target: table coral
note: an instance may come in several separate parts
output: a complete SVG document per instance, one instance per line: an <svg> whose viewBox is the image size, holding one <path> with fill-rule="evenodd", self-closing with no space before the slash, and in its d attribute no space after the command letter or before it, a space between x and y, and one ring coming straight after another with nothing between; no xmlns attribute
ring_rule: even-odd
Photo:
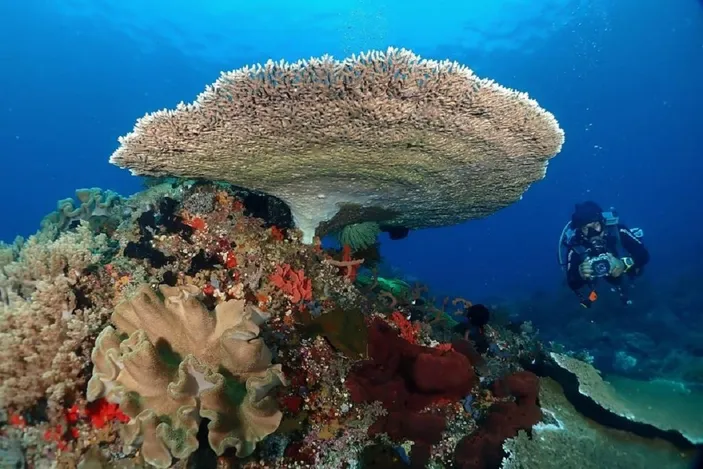
<svg viewBox="0 0 703 469"><path fill-rule="evenodd" d="M237 186L273 195L287 204L306 244L324 234L324 226L347 225L371 221L394 227L415 228L450 225L488 215L518 200L530 184L544 177L548 160L560 152L565 136L554 117L525 94L503 87L491 80L478 78L469 68L456 62L425 60L407 49L388 48L336 60L328 55L292 63L272 61L227 72L198 96L195 102L146 115L137 122L133 131L120 139L120 145L109 161L138 175L171 176L227 181Z"/></svg>
<svg viewBox="0 0 703 469"><path fill-rule="evenodd" d="M641 428L640 432L669 439L684 447L703 443L703 412L701 412L701 392L697 391L681 393L672 400L675 391L671 384L661 380L642 381L629 379L616 375L608 376L607 380L602 377L599 371L590 364L569 356L552 352L550 356L557 368L553 375L566 386L567 393L575 389L587 402L591 402L609 414L608 420L612 419L616 421L622 419L623 426L627 421ZM605 420L605 415L595 420ZM651 402L658 402L654 407Z"/></svg>
<svg viewBox="0 0 703 469"><path fill-rule="evenodd" d="M146 284L134 298L118 305L111 318L117 329L108 326L99 336L92 357L95 370L88 387L88 397L91 401L104 396L111 402L117 402L125 414L132 418L125 428L125 443L132 444L142 439L142 451L146 462L158 467L169 467L173 457L185 458L199 447L196 436L201 418L208 418L208 442L217 455L221 455L229 447L235 447L239 458L252 454L257 442L277 429L282 415L275 401L269 394L271 389L285 382L280 365L271 365L271 353L259 335L259 325L266 320L265 314L253 307L245 307L244 300L231 300L218 304L212 315L197 298L199 288L192 286L159 286L162 299Z"/></svg>
<svg viewBox="0 0 703 469"><path fill-rule="evenodd" d="M685 452L665 440L639 436L629 432L607 427L596 422L579 413L574 404L567 399L561 386L550 378L540 378L539 404L549 420L533 426L531 438L527 431L521 431L513 438L506 440L503 447L508 456L502 461L501 469L631 469L688 469L692 467L693 451Z"/></svg>

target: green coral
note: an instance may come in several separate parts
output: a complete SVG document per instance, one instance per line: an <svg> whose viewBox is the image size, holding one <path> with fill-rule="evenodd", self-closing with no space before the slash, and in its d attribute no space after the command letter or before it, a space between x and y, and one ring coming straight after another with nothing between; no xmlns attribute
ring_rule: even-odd
<svg viewBox="0 0 703 469"><path fill-rule="evenodd" d="M347 245L354 251L362 250L374 245L377 241L378 236L381 232L379 225L375 222L363 222L345 226L337 235L338 240L341 245Z"/></svg>
<svg viewBox="0 0 703 469"><path fill-rule="evenodd" d="M73 222L77 220L86 220L94 231L99 231L103 228L115 229L120 220L120 214L116 209L122 201L122 197L118 194L109 190L104 191L99 188L77 189L75 195L77 202L71 197L57 201L57 209L45 217L41 222L42 230L56 234L65 229Z"/></svg>
<svg viewBox="0 0 703 469"><path fill-rule="evenodd" d="M395 278L389 278L377 276L374 277L367 274L359 274L356 279L356 283L365 287L373 286L379 290L388 292L397 298L409 298L410 296L412 287L406 282L401 279Z"/></svg>

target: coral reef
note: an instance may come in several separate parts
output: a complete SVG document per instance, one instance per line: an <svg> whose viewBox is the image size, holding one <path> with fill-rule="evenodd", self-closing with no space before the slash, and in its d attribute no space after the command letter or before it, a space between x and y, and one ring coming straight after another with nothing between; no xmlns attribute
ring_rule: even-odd
<svg viewBox="0 0 703 469"><path fill-rule="evenodd" d="M27 240L0 247L0 335L3 345L0 383L0 460L32 467L176 467L265 469L368 467L497 467L505 455L512 467L530 467L536 442L527 438L561 418L535 374L551 370L532 323L504 319L497 310L460 298L437 298L426 286L382 277L366 263L373 253L304 244L279 201L223 184L173 180L153 183L147 190L120 201L120 209L97 225L85 220L41 231ZM651 399L664 400L663 382L660 394L628 392L644 408ZM616 433L635 440L643 429L615 427ZM681 447L681 462L689 460L690 440ZM690 409L669 407L688 416L697 415ZM589 452L591 439L581 449Z"/></svg>
<svg viewBox="0 0 703 469"><path fill-rule="evenodd" d="M273 61L224 73L192 103L146 115L137 122L133 131L120 139L120 146L111 157L111 162L136 174L224 180L241 187L275 196L287 204L306 244L312 244L314 236L337 231L347 225L371 221L390 227L414 228L449 225L485 216L518 200L529 185L545 176L547 161L561 150L565 135L552 115L527 96L476 76L468 68L455 62L426 60L407 50L391 48L385 51L372 51L338 61L329 56L290 63Z"/></svg>

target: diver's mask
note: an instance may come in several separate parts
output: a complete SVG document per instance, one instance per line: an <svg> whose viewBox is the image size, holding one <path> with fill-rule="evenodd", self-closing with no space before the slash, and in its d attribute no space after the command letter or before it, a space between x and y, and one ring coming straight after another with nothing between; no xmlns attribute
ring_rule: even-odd
<svg viewBox="0 0 703 469"><path fill-rule="evenodd" d="M602 229L598 229L593 227L588 227L586 234L586 238L589 239L597 237L601 235L602 231Z"/></svg>

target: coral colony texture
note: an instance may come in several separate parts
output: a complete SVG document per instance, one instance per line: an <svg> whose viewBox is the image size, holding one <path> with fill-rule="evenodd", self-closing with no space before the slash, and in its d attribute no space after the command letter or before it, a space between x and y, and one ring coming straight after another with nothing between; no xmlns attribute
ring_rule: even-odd
<svg viewBox="0 0 703 469"><path fill-rule="evenodd" d="M544 175L546 160L558 152L564 137L553 117L524 95L477 77L456 63L424 61L406 50L388 49L337 62L328 57L292 64L270 63L225 74L191 105L144 117L111 159L138 174L150 174L145 191L126 197L95 188L76 191L75 199L61 200L35 235L0 248L0 468L456 468L460 469L578 467L685 467L701 434L700 421L688 416L693 410L668 406L665 398L647 403L648 393L627 400L586 363L541 346L530 323L513 323L494 317L492 310L462 298L434 298L425 286L378 276L379 248L376 238L382 226L410 228L448 224L488 214L518 199L527 186ZM317 235L332 234L342 247L323 248Z"/></svg>

